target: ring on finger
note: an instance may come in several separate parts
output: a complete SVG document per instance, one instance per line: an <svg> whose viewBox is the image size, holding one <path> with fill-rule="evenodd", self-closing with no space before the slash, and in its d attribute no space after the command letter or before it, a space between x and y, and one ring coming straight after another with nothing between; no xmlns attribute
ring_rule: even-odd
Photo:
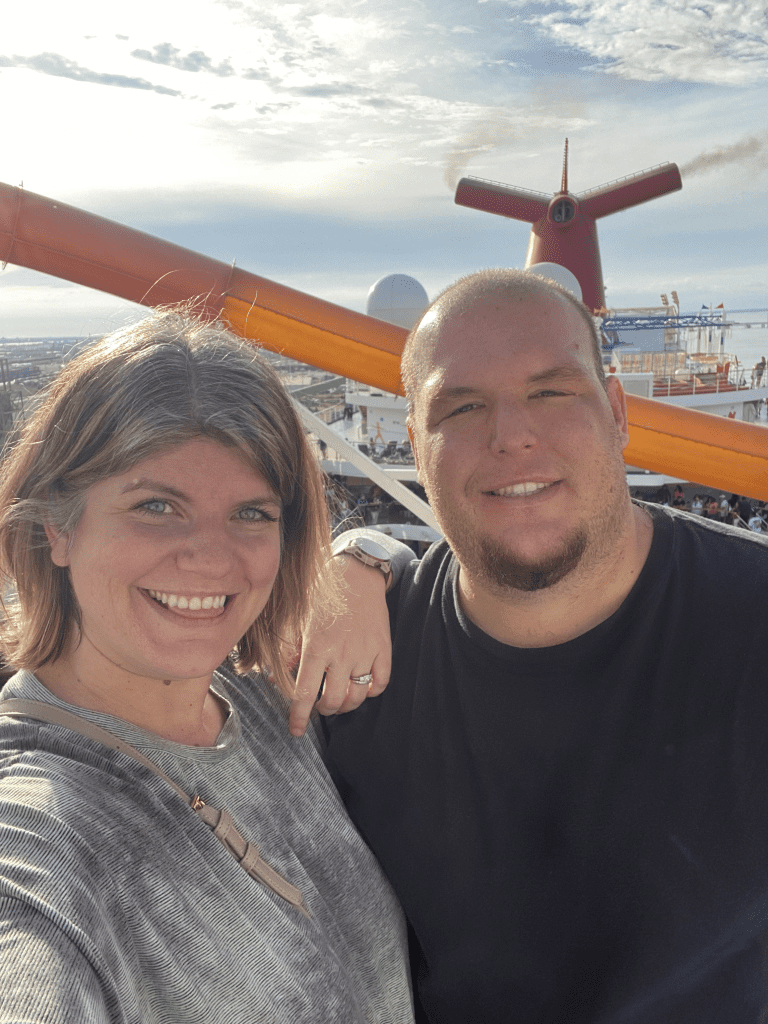
<svg viewBox="0 0 768 1024"><path fill-rule="evenodd" d="M358 676L350 676L351 681L358 684L367 686L371 684L373 680L373 673L368 673Z"/></svg>

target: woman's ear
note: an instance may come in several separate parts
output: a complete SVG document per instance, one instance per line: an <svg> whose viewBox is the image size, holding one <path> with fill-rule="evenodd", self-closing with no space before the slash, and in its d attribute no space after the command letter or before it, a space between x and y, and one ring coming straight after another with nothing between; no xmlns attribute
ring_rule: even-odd
<svg viewBox="0 0 768 1024"><path fill-rule="evenodd" d="M46 523L44 527L50 546L51 554L51 558L54 564L60 567L65 567L69 565L69 535L57 532L53 527Z"/></svg>

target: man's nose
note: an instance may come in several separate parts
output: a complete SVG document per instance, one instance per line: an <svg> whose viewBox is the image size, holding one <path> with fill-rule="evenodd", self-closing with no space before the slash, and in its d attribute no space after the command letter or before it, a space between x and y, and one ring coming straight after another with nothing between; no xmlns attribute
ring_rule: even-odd
<svg viewBox="0 0 768 1024"><path fill-rule="evenodd" d="M503 399L496 402L491 411L490 434L490 447L494 452L510 454L521 450L530 449L536 445L538 438L530 411L526 403L509 399Z"/></svg>

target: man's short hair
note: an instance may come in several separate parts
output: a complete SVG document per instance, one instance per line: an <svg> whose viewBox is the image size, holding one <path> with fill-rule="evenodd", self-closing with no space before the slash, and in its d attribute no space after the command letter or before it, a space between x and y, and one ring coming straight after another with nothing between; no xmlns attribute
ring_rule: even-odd
<svg viewBox="0 0 768 1024"><path fill-rule="evenodd" d="M401 360L401 376L411 409L418 387L429 370L428 361L423 345L416 343L419 329L425 317L438 306L443 306L452 314L459 314L474 306L485 297L499 296L503 297L559 295L574 308L583 322L590 337L594 364L598 379L605 387L606 377L602 359L602 342L596 322L587 307L568 290L553 280L542 278L533 273L516 269L497 268L483 270L463 277L442 291L424 312L418 322L410 332L406 341Z"/></svg>

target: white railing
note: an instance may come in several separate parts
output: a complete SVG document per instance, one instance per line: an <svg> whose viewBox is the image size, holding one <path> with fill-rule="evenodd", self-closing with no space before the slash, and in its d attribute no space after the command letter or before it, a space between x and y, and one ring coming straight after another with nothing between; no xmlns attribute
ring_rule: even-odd
<svg viewBox="0 0 768 1024"><path fill-rule="evenodd" d="M650 172L671 165L667 162L656 165L654 165L641 171L615 179L583 192L574 194L579 199L583 198L616 184L627 181L640 178L641 176Z"/></svg>
<svg viewBox="0 0 768 1024"><path fill-rule="evenodd" d="M687 371L682 375L653 376L653 397L672 397L684 395L731 393L761 386L754 381L749 382L744 378L741 367L736 366L731 369L728 374Z"/></svg>
<svg viewBox="0 0 768 1024"><path fill-rule="evenodd" d="M554 193L546 194L531 190L517 188L506 183L478 177L474 176L467 176L467 180L474 181L504 189L508 191L524 197L529 197L536 200L542 200L549 202L553 197Z"/></svg>

